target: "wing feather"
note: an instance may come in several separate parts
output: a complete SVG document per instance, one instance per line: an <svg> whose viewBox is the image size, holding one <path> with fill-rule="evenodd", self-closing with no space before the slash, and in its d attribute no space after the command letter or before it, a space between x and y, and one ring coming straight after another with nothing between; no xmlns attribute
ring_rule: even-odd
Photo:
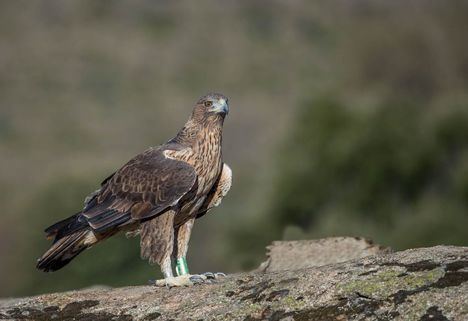
<svg viewBox="0 0 468 321"><path fill-rule="evenodd" d="M185 162L165 157L164 152L167 148L160 148L151 148L131 160L118 171L105 180L101 188L87 202L83 211L83 215L94 230L99 233L103 233L111 229L134 223L152 217L177 204L180 199L196 186L197 176L193 167Z"/></svg>

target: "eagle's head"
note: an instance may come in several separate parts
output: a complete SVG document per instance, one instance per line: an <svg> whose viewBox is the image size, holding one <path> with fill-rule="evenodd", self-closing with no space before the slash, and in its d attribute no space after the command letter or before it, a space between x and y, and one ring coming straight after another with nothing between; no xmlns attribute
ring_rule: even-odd
<svg viewBox="0 0 468 321"><path fill-rule="evenodd" d="M216 93L210 93L200 98L197 102L195 109L197 113L205 114L203 115L208 116L220 116L224 118L228 113L229 111L228 98L222 94Z"/></svg>
<svg viewBox="0 0 468 321"><path fill-rule="evenodd" d="M171 141L186 144L190 144L199 139L200 135L213 134L217 137L221 137L222 129L224 122L224 120L229 111L228 98L222 94L216 93L210 93L201 97L196 103L193 109L191 116L185 125L175 138Z"/></svg>

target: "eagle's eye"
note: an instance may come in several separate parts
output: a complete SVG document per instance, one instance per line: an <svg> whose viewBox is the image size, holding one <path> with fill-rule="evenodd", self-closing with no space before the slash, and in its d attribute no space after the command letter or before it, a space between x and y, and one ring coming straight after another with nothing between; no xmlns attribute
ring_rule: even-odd
<svg viewBox="0 0 468 321"><path fill-rule="evenodd" d="M205 107L211 107L213 103L211 102L213 101L205 101L204 104Z"/></svg>

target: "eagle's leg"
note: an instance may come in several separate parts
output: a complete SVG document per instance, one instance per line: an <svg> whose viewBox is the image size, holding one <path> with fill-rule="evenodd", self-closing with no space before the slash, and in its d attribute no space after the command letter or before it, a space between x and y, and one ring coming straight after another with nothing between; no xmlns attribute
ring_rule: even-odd
<svg viewBox="0 0 468 321"><path fill-rule="evenodd" d="M162 262L161 266L161 270L165 279L169 279L174 277L173 275L171 259L172 258L168 257Z"/></svg>
<svg viewBox="0 0 468 321"><path fill-rule="evenodd" d="M144 223L143 222L140 236L141 238L141 254L143 258L147 258L152 263L157 263L161 268L164 278L156 281L150 281L153 285L166 287L189 286L204 282L207 278L189 275L187 269L187 274L181 275L174 277L172 269L172 263L171 258L175 247L176 249L175 233L173 225L175 212L174 211L170 211Z"/></svg>
<svg viewBox="0 0 468 321"><path fill-rule="evenodd" d="M177 229L175 235L176 247L175 251L176 261L176 272L178 276L185 275L189 274L189 271L186 259L186 255L188 250L188 245L190 238L192 229L194 224L195 218L192 218L179 227Z"/></svg>
<svg viewBox="0 0 468 321"><path fill-rule="evenodd" d="M189 286L193 285L197 282L192 282L190 279L191 276L187 274L188 275L174 277L172 270L171 258L167 256L161 265L161 269L164 276L164 279L154 281L154 285L164 287L170 287Z"/></svg>
<svg viewBox="0 0 468 321"><path fill-rule="evenodd" d="M187 263L186 256L188 249L188 245L190 238L192 229L194 224L195 218L192 218L176 229L175 236L175 246L176 268L176 275L181 276L189 275L192 280L197 283L210 282L215 279L226 276L225 274L220 272L216 273L208 272L201 274L194 275L190 275Z"/></svg>
<svg viewBox="0 0 468 321"><path fill-rule="evenodd" d="M159 286L178 286L187 285L181 280L176 280L173 275L171 258L174 246L174 226L173 228L175 212L173 211L169 211L151 220L142 223L141 231L140 235L141 239L141 254L142 258L149 259L150 263L157 263L161 268L164 278L156 281L149 281Z"/></svg>
<svg viewBox="0 0 468 321"><path fill-rule="evenodd" d="M196 275L191 275L187 273L183 275L179 275L174 278L172 271L172 266L170 256L161 264L161 269L164 275L164 279L154 281L154 285L164 287L171 287L190 286L203 283L206 281L206 278Z"/></svg>

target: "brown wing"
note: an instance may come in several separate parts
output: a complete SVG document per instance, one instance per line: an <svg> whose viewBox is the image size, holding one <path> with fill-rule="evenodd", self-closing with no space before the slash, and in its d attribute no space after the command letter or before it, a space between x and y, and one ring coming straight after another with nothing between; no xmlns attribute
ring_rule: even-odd
<svg viewBox="0 0 468 321"><path fill-rule="evenodd" d="M227 164L223 164L222 170L217 180L213 186L211 190L207 196L196 217L199 218L205 215L208 211L214 207L218 206L221 202L224 196L227 194L231 187L232 183L232 171Z"/></svg>
<svg viewBox="0 0 468 321"><path fill-rule="evenodd" d="M154 216L171 207L176 206L179 200L192 189L196 187L197 176L193 167L185 162L164 157L164 152L168 148L151 148L134 158L114 174L104 181L102 187L87 203L83 211L83 216L91 227L97 232L102 233L114 228L134 223Z"/></svg>

